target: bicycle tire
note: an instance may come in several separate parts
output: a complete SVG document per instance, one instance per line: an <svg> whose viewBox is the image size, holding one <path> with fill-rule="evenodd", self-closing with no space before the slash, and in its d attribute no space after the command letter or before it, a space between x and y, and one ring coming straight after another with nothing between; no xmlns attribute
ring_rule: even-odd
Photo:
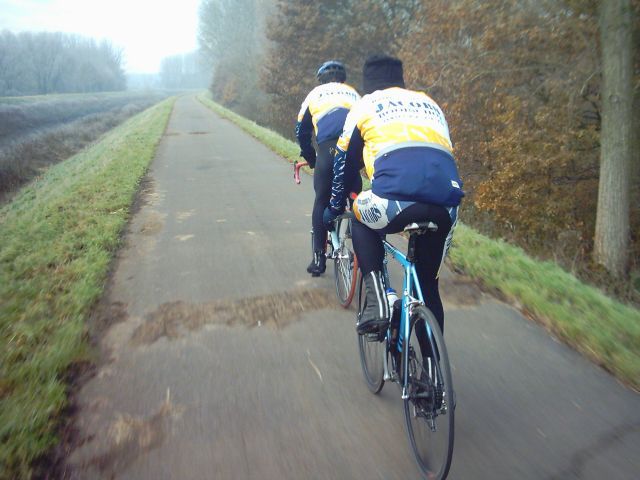
<svg viewBox="0 0 640 480"><path fill-rule="evenodd" d="M445 343L436 319L426 307L417 306L412 311L408 349L403 352L403 364L409 358L408 398L404 400L404 410L407 435L417 463L420 469L427 478L441 480L447 477L451 464L453 452L455 416L455 401L450 367ZM434 343L439 355L430 355L427 360L423 359L416 331L421 321L433 332L429 344L432 351ZM442 446L437 450L430 440L437 441ZM434 384L440 384L441 395ZM423 398L419 398L415 395L422 393ZM422 375L429 375L428 379ZM404 376L404 364L402 370Z"/></svg>
<svg viewBox="0 0 640 480"><path fill-rule="evenodd" d="M382 341L369 341L366 337L366 335L357 334L361 365L365 382L370 391L375 394L379 393L382 389L385 383L384 376L384 360L383 355L386 355L386 342ZM366 294L364 294L364 280L361 275L359 280L358 309L358 319L359 319L366 305Z"/></svg>
<svg viewBox="0 0 640 480"><path fill-rule="evenodd" d="M340 305L345 309L349 307L353 299L355 292L358 274L358 264L357 259L353 250L353 246L350 242L351 237L350 232L350 219L340 219L336 226L340 242L339 248L334 251L332 255L334 260L334 274L336 293Z"/></svg>

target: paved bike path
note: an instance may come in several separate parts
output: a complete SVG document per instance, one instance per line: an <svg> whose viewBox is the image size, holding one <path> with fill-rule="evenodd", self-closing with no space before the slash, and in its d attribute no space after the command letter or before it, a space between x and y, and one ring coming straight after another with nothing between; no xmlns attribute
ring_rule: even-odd
<svg viewBox="0 0 640 480"><path fill-rule="evenodd" d="M67 461L71 478L164 479L402 479L419 477L405 436L400 391L393 385L386 385L379 396L371 395L362 381L354 329L354 310L340 310L334 298L331 265L324 277L312 280L304 270L309 260L309 231L312 190L310 178L303 178L303 186L294 186L289 165L229 122L219 118L190 96L179 98L141 194L142 204L133 218L95 323L107 326L101 342L105 361L78 394L77 447ZM513 309L479 292L472 284L447 272L443 284L447 321L446 334L458 397L455 452L450 478L472 479L630 479L640 471L640 398L574 352L555 341Z"/></svg>

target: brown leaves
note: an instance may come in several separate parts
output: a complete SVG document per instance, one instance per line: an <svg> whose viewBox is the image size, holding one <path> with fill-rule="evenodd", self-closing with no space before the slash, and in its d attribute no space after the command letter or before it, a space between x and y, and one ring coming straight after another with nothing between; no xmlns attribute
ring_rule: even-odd
<svg viewBox="0 0 640 480"><path fill-rule="evenodd" d="M444 109L449 121L456 154L469 197L465 200L481 211L490 212L501 234L532 246L547 247L556 243L560 231L579 229L581 238L587 243L592 236L597 193L598 137L592 120L597 117L597 103L590 102L590 122L584 122L585 102L577 100L599 89L597 23L583 8L578 15L557 2L535 2L454 0L450 1L424 1L424 7L430 17L428 27L414 29L404 44L406 79L427 87Z"/></svg>

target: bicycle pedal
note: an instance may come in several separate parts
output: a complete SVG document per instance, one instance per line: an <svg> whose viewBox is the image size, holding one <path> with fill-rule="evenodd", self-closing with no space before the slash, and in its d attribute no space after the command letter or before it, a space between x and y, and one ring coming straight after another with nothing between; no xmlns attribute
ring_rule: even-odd
<svg viewBox="0 0 640 480"><path fill-rule="evenodd" d="M389 373L385 375L384 380L398 383L400 382L400 376L395 372L389 372Z"/></svg>

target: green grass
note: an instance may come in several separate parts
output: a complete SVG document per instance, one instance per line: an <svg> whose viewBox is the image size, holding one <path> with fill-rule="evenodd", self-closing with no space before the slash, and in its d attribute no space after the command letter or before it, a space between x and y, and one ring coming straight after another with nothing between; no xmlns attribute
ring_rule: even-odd
<svg viewBox="0 0 640 480"><path fill-rule="evenodd" d="M121 232L128 218L129 210L140 181L154 155L156 146L165 128L173 103L171 98L143 112L106 134L99 143L50 169L41 177L22 190L15 199L0 210L0 478L30 478L32 462L56 444L56 429L67 398L66 374L73 363L87 358L89 353L86 322L92 307L102 294L110 262L119 245Z"/></svg>
<svg viewBox="0 0 640 480"><path fill-rule="evenodd" d="M484 236L461 224L456 230L450 256L454 265L487 286L501 291L506 298L532 314L558 337L608 370L636 390L640 390L640 311L608 297L599 290L583 283L553 263L534 260L519 248ZM298 146L285 138L216 104L204 93L198 99L224 117L229 119L291 162L298 158Z"/></svg>
<svg viewBox="0 0 640 480"><path fill-rule="evenodd" d="M299 156L300 148L296 143L286 139L277 133L264 127L229 110L212 101L209 93L203 93L198 95L198 100L211 109L220 115L230 120L251 135L272 149L273 151L291 162L296 160L303 161Z"/></svg>

